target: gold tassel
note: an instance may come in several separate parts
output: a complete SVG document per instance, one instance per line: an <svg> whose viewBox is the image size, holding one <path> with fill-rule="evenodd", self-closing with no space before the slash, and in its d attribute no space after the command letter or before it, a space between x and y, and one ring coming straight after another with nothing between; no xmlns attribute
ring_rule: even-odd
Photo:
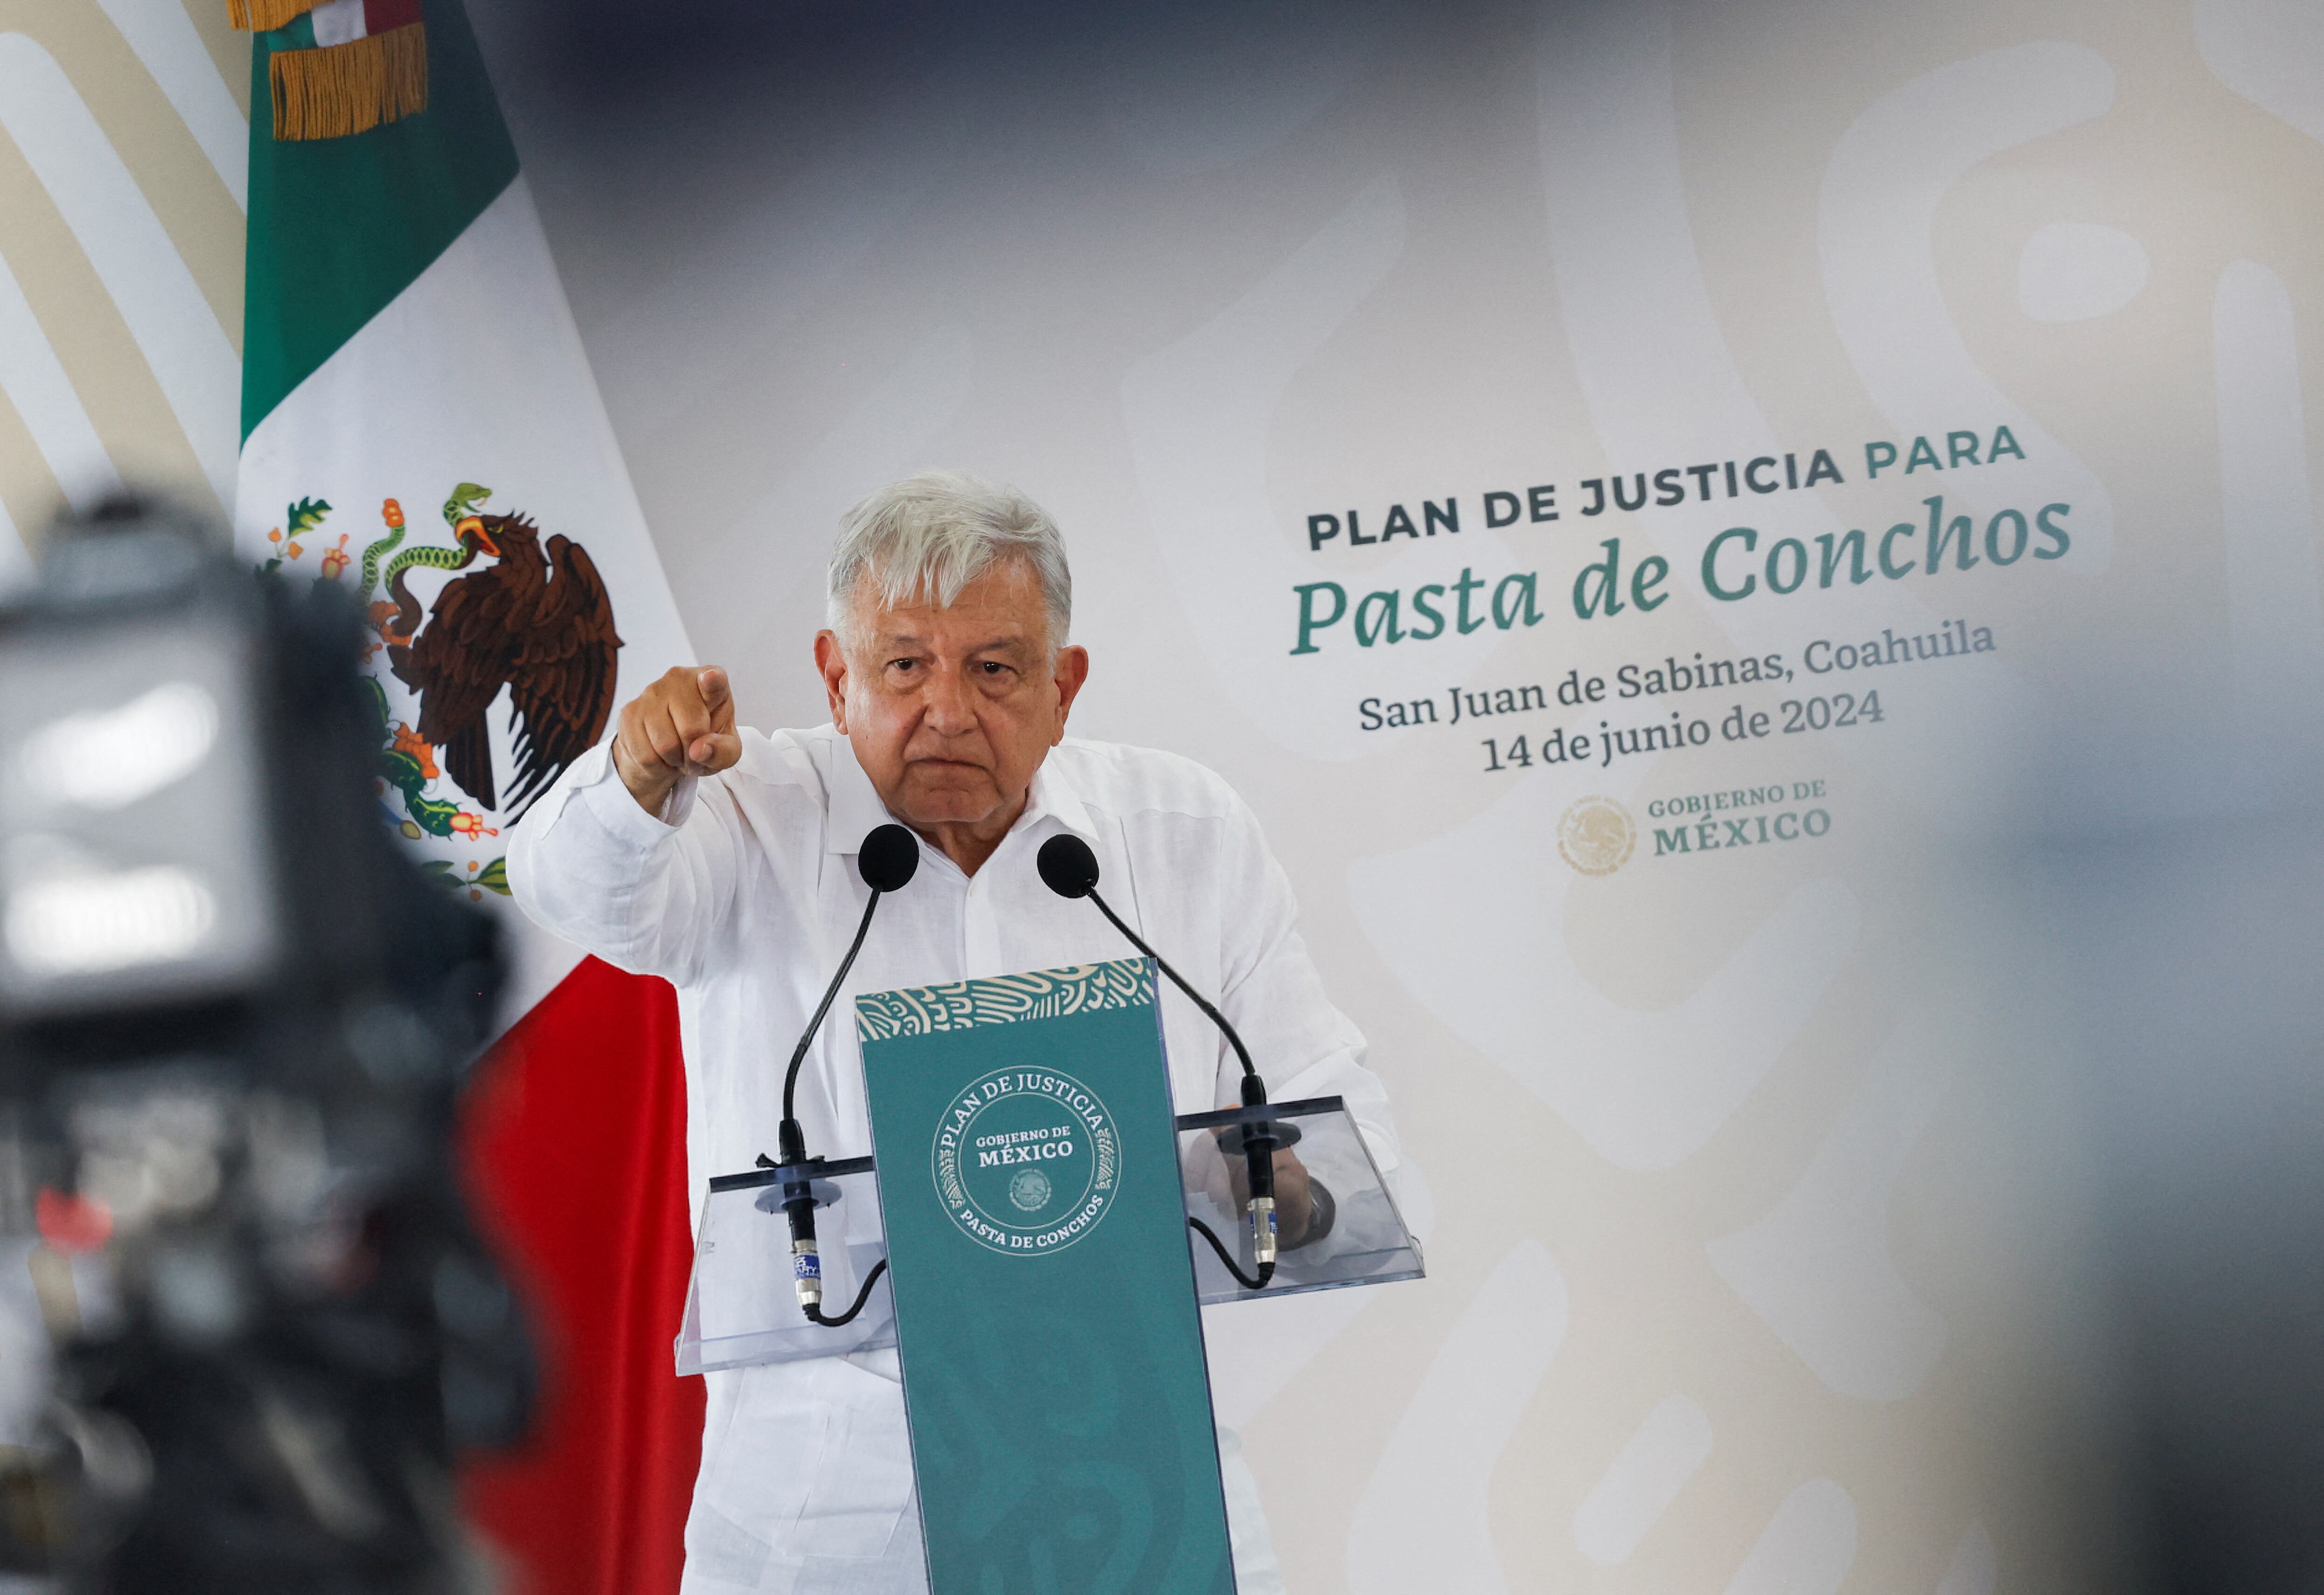
<svg viewBox="0 0 2324 1595"><path fill-rule="evenodd" d="M340 45L273 53L270 61L274 138L279 142L332 138L360 133L425 109L428 97L427 48L423 23L414 23Z"/></svg>
<svg viewBox="0 0 2324 1595"><path fill-rule="evenodd" d="M230 25L236 30L247 32L267 32L287 26L299 16L311 10L317 0L228 0Z"/></svg>

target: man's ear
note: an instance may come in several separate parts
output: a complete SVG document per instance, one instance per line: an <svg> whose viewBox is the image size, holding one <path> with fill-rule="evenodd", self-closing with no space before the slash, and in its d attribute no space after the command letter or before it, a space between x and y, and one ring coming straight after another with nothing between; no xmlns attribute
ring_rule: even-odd
<svg viewBox="0 0 2324 1595"><path fill-rule="evenodd" d="M835 727L844 734L847 733L845 715L845 696L848 669L844 650L835 632L827 629L817 632L814 646L814 655L817 669L825 685L829 711Z"/></svg>
<svg viewBox="0 0 2324 1595"><path fill-rule="evenodd" d="M1059 696L1058 726L1052 739L1052 746L1061 740L1073 704L1086 681L1089 668L1089 657L1086 650L1077 645L1069 645L1058 650L1053 671L1055 684Z"/></svg>

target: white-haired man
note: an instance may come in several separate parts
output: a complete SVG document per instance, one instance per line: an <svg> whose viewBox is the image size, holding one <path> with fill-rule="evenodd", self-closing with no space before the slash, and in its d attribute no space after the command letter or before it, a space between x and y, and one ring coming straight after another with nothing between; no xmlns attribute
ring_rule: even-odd
<svg viewBox="0 0 2324 1595"><path fill-rule="evenodd" d="M680 992L692 1182L748 1167L776 1143L784 1064L854 929L868 895L853 860L865 834L893 818L923 839L923 864L912 883L883 904L837 1012L853 994L1113 959L1129 950L1089 905L1056 898L1038 878L1034 855L1051 834L1074 832L1095 850L1115 908L1233 1019L1279 1100L1342 1094L1385 1162L1396 1157L1385 1093L1362 1064L1363 1039L1326 999L1297 931L1293 895L1249 810L1218 777L1182 757L1065 736L1090 657L1068 640L1072 585L1061 537L1048 516L1022 494L947 474L925 474L877 492L849 512L829 565L829 627L814 639L832 724L763 735L742 727L722 670L674 669L622 708L614 739L575 765L517 829L508 863L514 896L532 917L622 968L668 976ZM886 1351L712 1373L700 1472L687 1531L687 1595L741 1590L912 1592L925 1590L896 1354ZM800 1078L798 1110L812 1147L834 1157L869 1149L861 1053L851 1024L825 1024ZM1182 1113L1238 1102L1239 1066L1207 1019L1172 990L1162 1002L1173 1095ZM1243 1595L1280 1589L1249 1478L1229 1443L1225 1469ZM1304 1173L1283 1153L1277 1177L1283 1241L1296 1248L1314 1216Z"/></svg>

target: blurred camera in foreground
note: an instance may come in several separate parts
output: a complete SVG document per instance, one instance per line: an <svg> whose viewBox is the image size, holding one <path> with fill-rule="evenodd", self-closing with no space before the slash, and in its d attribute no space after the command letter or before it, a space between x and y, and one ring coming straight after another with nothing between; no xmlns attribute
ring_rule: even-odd
<svg viewBox="0 0 2324 1595"><path fill-rule="evenodd" d="M489 1032L501 968L493 925L402 858L377 818L378 696L361 673L364 633L355 606L334 588L257 578L211 527L168 511L124 502L51 535L39 587L0 612L0 1572L46 1578L68 1591L458 1590L490 1587L455 1511L451 1466L457 1447L507 1443L523 1429L533 1366L514 1298L465 1212L451 1157L452 1110L464 1073Z"/></svg>

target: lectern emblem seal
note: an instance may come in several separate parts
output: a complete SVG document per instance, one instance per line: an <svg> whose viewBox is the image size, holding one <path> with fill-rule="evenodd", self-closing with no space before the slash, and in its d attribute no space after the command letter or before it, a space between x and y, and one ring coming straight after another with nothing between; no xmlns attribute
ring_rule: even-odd
<svg viewBox="0 0 2324 1595"><path fill-rule="evenodd" d="M1601 876L1614 872L1629 858L1636 844L1636 827L1627 809L1613 798L1594 796L1580 798L1564 812L1558 824L1557 839L1560 853L1572 869L1586 875Z"/></svg>
<svg viewBox="0 0 2324 1595"><path fill-rule="evenodd" d="M1119 1141L1111 1110L1081 1082L1056 1071L1010 1067L991 1072L968 1083L950 1102L934 1135L931 1174L939 1199L956 1225L971 1239L992 1250L1025 1256L1048 1255L1078 1242L1096 1227L1111 1203L1119 1180Z"/></svg>

